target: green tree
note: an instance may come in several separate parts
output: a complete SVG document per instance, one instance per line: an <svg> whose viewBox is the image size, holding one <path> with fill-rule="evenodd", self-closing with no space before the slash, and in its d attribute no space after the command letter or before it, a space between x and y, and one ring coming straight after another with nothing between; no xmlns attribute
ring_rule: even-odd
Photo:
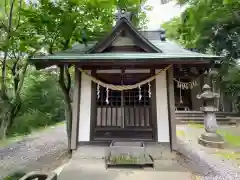
<svg viewBox="0 0 240 180"><path fill-rule="evenodd" d="M26 60L27 58L32 56L39 49L40 45L39 37L34 34L25 22L21 12L22 8L26 6L25 1L21 0L13 0L9 1L1 1L0 6L1 9L0 14L0 50L4 56L1 59L1 76L0 87L1 85L0 94L1 109L0 114L0 139L5 138L6 134L13 124L14 119L19 111L21 105L21 101L20 94L28 64Z"/></svg>
<svg viewBox="0 0 240 180"><path fill-rule="evenodd" d="M71 47L73 43L78 42L84 43L86 46L89 41L95 40L102 36L103 33L110 30L113 25L108 22L113 22L114 13L118 7L133 11L135 15L135 21L136 25L143 25L146 21L146 16L143 9L148 10L148 6L143 4L147 1L133 0L118 1L114 0L88 0L84 1L74 0L61 0L57 1L45 0L38 0L37 2L31 3L29 8L24 13L27 18L29 23L39 35L43 36L44 41L47 45L45 48L48 53L52 54L57 51L63 51ZM71 75L70 71L71 65L59 65L59 79L58 81L63 92L64 96L66 111L68 145L70 145L71 134L70 136L71 129L72 112L70 92L72 85Z"/></svg>
<svg viewBox="0 0 240 180"><path fill-rule="evenodd" d="M28 72L26 73L26 77L24 82L21 94L22 104L19 112L15 120L13 125L9 131L9 135L13 136L21 134L27 134L36 128L48 126L64 120L64 105L63 94L57 82L58 77L56 73L54 73L44 70L39 71L35 70L30 65Z"/></svg>
<svg viewBox="0 0 240 180"><path fill-rule="evenodd" d="M206 53L210 52L219 55L224 55L225 57L221 63L221 67L219 70L219 78L221 79L220 83L223 91L229 91L228 95L229 94L238 94L239 89L234 88L236 91L236 93L232 93L231 87L233 82L237 83L239 81L227 81L223 79L236 78L236 76L231 73L232 69L236 66L237 61L240 56L240 1L236 0L179 0L179 4L184 4L188 3L189 7L183 12L179 18L176 18L171 21L164 24L163 26L166 28L168 37L177 41L184 45L186 48L193 49L200 52ZM235 73L238 72L234 70Z"/></svg>

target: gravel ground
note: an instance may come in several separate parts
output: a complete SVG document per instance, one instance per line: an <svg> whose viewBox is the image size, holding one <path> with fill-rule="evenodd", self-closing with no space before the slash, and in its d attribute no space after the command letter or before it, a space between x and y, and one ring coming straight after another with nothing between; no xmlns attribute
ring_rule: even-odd
<svg viewBox="0 0 240 180"><path fill-rule="evenodd" d="M67 158L67 140L65 128L65 125L61 124L59 125L50 127L40 132L38 132L28 136L24 139L18 142L11 143L5 147L0 147L0 179L14 172L18 171L22 171L27 172L35 170L43 170L47 171L55 168L65 162Z"/></svg>
<svg viewBox="0 0 240 180"><path fill-rule="evenodd" d="M0 147L0 179L16 171L22 170L26 172L37 170L43 170L47 171L55 169L58 166L64 163L68 160L67 155L67 143L65 127L64 125L58 125L28 136L23 140L10 144L5 147ZM229 162L228 161L224 161L218 158L214 157L211 153L207 153L205 148L197 144L196 134L198 130L194 128L184 125L179 125L177 128L189 133L195 133L196 136L192 135L179 138L179 152L187 157L185 162L192 170L195 163L199 166L195 166L195 173L207 180L233 180L240 179L240 169Z"/></svg>
<svg viewBox="0 0 240 180"><path fill-rule="evenodd" d="M179 152L180 152L186 156L194 162L198 162L198 166L204 174L200 174L207 180L235 180L240 179L240 169L234 164L229 161L224 160L220 158L215 157L215 156L207 151L208 148L203 147L197 143L197 139L200 129L195 128L187 126L188 125L179 125L178 124L177 129L184 130L185 134L185 136L183 137L179 137Z"/></svg>

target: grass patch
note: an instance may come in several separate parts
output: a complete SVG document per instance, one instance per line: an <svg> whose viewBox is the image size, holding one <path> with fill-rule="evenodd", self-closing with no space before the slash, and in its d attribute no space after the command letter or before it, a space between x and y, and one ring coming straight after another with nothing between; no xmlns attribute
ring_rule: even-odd
<svg viewBox="0 0 240 180"><path fill-rule="evenodd" d="M240 158L240 153L228 152L222 152L220 151L215 154L224 158L224 159L235 160L239 160Z"/></svg>
<svg viewBox="0 0 240 180"><path fill-rule="evenodd" d="M224 139L228 144L229 145L233 147L240 147L240 136L233 135L233 134L227 131L222 130L218 130L217 133L218 133L224 137Z"/></svg>
<svg viewBox="0 0 240 180"><path fill-rule="evenodd" d="M177 136L183 136L181 137L185 136L185 134L184 130L177 130L176 132Z"/></svg>
<svg viewBox="0 0 240 180"><path fill-rule="evenodd" d="M8 176L3 179L4 180L18 180L26 174L27 173L21 172L17 172L13 173L13 174Z"/></svg>
<svg viewBox="0 0 240 180"><path fill-rule="evenodd" d="M228 142L226 143L232 147L240 147L240 136L234 135L229 131L219 129L218 131L217 129L217 133L223 136L225 141ZM204 128L204 124L198 124L190 122L191 123L188 123L189 126L195 128Z"/></svg>
<svg viewBox="0 0 240 180"><path fill-rule="evenodd" d="M117 164L115 165L120 164L139 164L141 157L137 157L128 155L124 156L125 155L121 155L119 156L115 156L111 157L110 155L109 162L109 163L113 164Z"/></svg>
<svg viewBox="0 0 240 180"><path fill-rule="evenodd" d="M200 124L190 122L187 124L191 127L198 128L204 128L204 124Z"/></svg>

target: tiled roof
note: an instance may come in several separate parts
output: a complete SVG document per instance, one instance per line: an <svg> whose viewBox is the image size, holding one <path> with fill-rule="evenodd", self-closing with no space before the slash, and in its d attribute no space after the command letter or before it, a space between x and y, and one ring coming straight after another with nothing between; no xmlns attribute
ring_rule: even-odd
<svg viewBox="0 0 240 180"><path fill-rule="evenodd" d="M192 51L186 49L180 45L174 42L168 40L162 41L160 37L160 30L158 31L138 31L137 34L141 38L146 39L154 48L159 50L159 52L153 53L143 53L135 52L127 53L123 52L111 53L88 53L95 47L98 42L90 42L86 45L82 44L76 44L71 48L65 51L59 53L55 53L54 55L34 57L30 60L65 60L63 61L72 60L76 60L83 61L88 60L88 61L100 59L98 60L104 60L113 59L111 60L138 59L175 59L179 58L180 59L192 60L193 61L201 59L202 60L213 60L211 59L217 60L223 57L212 55L199 53ZM129 25L132 28L137 31L135 28Z"/></svg>

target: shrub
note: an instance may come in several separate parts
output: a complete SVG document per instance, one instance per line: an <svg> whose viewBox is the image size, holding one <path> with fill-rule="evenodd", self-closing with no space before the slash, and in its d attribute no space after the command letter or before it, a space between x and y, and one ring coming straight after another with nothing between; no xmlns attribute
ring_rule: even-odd
<svg viewBox="0 0 240 180"><path fill-rule="evenodd" d="M57 81L57 75L46 72L34 71L30 71L26 78L22 92L21 96L22 100L22 104L20 110L20 111L15 119L14 123L8 134L9 135L27 134L31 132L32 129L42 127L53 124L60 121L64 120L64 104L63 95Z"/></svg>

